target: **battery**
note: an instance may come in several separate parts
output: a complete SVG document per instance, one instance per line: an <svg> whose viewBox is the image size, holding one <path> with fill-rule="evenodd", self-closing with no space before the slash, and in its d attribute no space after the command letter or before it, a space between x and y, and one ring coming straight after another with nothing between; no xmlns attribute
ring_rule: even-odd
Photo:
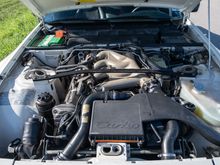
<svg viewBox="0 0 220 165"><path fill-rule="evenodd" d="M64 41L64 39L63 38L59 38L54 35L49 35L45 36L43 40L38 44L38 47L49 47L53 45L58 45L63 43Z"/></svg>

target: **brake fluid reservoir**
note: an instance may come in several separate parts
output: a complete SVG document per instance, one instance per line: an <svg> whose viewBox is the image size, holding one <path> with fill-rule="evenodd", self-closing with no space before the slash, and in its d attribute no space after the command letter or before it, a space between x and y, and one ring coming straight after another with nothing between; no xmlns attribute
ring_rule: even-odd
<svg viewBox="0 0 220 165"><path fill-rule="evenodd" d="M196 78L181 78L180 83L181 81L181 88L180 97L185 100L192 103L197 107L195 113L201 118L210 124L214 126L220 126L220 72L216 71L213 71L209 72L207 68L203 65L198 67L198 69L200 73Z"/></svg>

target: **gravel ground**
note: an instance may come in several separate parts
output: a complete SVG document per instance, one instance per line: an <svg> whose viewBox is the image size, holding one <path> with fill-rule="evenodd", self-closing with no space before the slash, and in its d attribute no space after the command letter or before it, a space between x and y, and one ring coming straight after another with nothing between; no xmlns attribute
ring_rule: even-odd
<svg viewBox="0 0 220 165"><path fill-rule="evenodd" d="M220 49L220 13L219 15L220 7L220 0L211 0L211 37L212 42L216 47ZM197 13L192 13L191 16L191 20L206 34L207 34L208 26L208 0L202 0L199 10Z"/></svg>

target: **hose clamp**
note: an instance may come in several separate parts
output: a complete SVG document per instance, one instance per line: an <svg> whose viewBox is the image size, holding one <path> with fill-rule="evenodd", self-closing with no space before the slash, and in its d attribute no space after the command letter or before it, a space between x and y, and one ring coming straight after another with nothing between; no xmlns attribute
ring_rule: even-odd
<svg viewBox="0 0 220 165"><path fill-rule="evenodd" d="M160 158L171 159L175 159L176 158L176 154L172 153L162 153L164 154L159 154L158 157Z"/></svg>
<svg viewBox="0 0 220 165"><path fill-rule="evenodd" d="M58 154L56 158L57 161L66 160L70 160L61 152L59 153Z"/></svg>

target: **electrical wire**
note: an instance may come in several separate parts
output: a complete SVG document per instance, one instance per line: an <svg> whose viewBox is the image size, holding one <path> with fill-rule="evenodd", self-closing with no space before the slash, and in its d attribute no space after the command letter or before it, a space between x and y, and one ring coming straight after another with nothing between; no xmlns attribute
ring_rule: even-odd
<svg viewBox="0 0 220 165"><path fill-rule="evenodd" d="M68 72L80 69L84 69L89 70L87 69L89 68L84 65L79 65L81 66L77 66L72 68L64 69L60 69L56 70L56 73L59 73Z"/></svg>
<svg viewBox="0 0 220 165"><path fill-rule="evenodd" d="M16 155L13 160L12 165L14 165L16 160L18 159L18 155Z"/></svg>
<svg viewBox="0 0 220 165"><path fill-rule="evenodd" d="M80 110L78 107L80 102L82 101L84 97L82 96L81 95L77 101L76 105L75 110L71 115L71 116L66 119L59 127L60 130L64 125L66 125L68 122L70 124L74 121L75 117L75 116Z"/></svg>

